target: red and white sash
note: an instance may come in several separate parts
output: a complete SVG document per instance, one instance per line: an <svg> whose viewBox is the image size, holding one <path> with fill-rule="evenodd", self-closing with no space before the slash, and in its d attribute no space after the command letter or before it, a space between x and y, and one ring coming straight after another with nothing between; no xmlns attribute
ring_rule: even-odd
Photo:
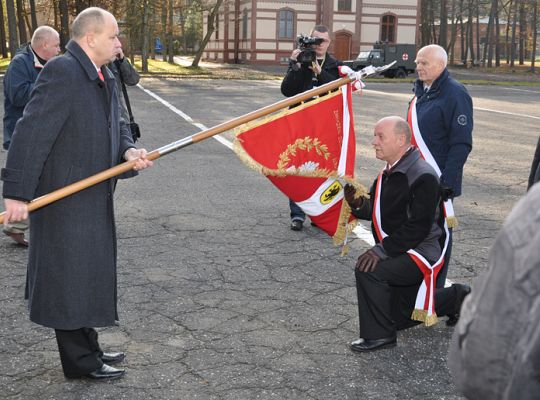
<svg viewBox="0 0 540 400"><path fill-rule="evenodd" d="M417 97L415 96L411 102L408 114L408 122L412 132L411 144L415 145L419 150L422 156L436 172L439 178L441 177L442 173L433 156L425 143L419 128L417 117L416 103ZM446 222L448 223L448 227L452 228L457 227L458 222L454 212L452 201L451 198L443 203Z"/></svg>
<svg viewBox="0 0 540 400"><path fill-rule="evenodd" d="M449 234L447 224L445 221L444 226L446 236L443 249L439 258L434 264L430 264L421 254L412 249L406 252L422 272L424 277L418 291L415 303L415 308L411 316L411 319L424 322L427 327L437 323L437 316L435 310L434 298L435 284L437 275L444 263L444 258L449 240ZM382 226L380 204L380 198L383 172L381 172L378 177L375 190L372 214L372 220L374 225L375 231L380 243L388 236L383 230Z"/></svg>

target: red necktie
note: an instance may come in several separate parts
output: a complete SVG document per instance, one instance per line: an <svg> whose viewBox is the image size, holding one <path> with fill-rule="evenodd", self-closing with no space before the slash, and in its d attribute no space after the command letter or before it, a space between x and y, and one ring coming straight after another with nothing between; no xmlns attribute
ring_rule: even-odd
<svg viewBox="0 0 540 400"><path fill-rule="evenodd" d="M101 70L98 70L98 75L101 81L103 82L104 80L104 76Z"/></svg>

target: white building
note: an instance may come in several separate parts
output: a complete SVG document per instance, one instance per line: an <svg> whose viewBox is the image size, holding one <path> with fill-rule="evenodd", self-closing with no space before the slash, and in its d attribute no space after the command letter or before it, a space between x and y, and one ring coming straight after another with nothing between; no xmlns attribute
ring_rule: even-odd
<svg viewBox="0 0 540 400"><path fill-rule="evenodd" d="M337 59L344 60L355 58L361 50L369 50L376 41L417 44L419 0L266 0L262 1L246 0L226 0L220 9L215 30L205 50L205 59L235 63L277 64L287 62L291 52L296 45L296 37L300 34L309 34L314 25L321 24L325 25L330 29L332 40L330 51ZM208 25L205 17L204 33Z"/></svg>

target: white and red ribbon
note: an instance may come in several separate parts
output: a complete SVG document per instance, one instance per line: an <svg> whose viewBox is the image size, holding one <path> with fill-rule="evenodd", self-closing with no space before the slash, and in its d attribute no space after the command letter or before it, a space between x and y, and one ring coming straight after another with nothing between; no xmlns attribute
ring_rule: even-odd
<svg viewBox="0 0 540 400"><path fill-rule="evenodd" d="M440 179L442 172L426 144L424 140L418 125L416 105L417 98L415 96L411 102L408 114L408 122L412 132L411 143L418 148L422 156L436 172ZM450 227L455 227L457 224L457 220L455 216L452 200L450 199L443 203L444 209L445 217Z"/></svg>
<svg viewBox="0 0 540 400"><path fill-rule="evenodd" d="M411 316L411 319L424 322L426 326L434 325L437 321L437 316L435 310L434 294L436 278L438 273L444 264L444 258L449 240L449 234L447 225L445 221L444 228L446 236L443 249L439 258L434 264L430 264L423 256L413 249L409 249L407 253L422 272L424 277L418 291L415 303L415 308ZM375 231L380 243L388 236L382 228L380 204L380 198L383 172L381 172L378 177L375 190L372 214L372 220L374 224Z"/></svg>

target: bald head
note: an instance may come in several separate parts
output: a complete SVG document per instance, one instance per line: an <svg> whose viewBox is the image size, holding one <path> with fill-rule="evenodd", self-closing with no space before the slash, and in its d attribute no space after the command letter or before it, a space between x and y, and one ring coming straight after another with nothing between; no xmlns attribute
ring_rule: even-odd
<svg viewBox="0 0 540 400"><path fill-rule="evenodd" d="M107 16L114 18L112 14L98 7L89 7L78 14L72 25L72 38L77 41L83 38L87 33L99 33L103 31Z"/></svg>
<svg viewBox="0 0 540 400"><path fill-rule="evenodd" d="M388 127L390 133L390 131L396 135L404 135L405 143L408 147L411 141L411 133L410 128L407 122L402 118L398 116L390 116L382 118L378 121L376 125L383 124Z"/></svg>
<svg viewBox="0 0 540 400"><path fill-rule="evenodd" d="M60 44L59 35L57 31L51 27L47 26L39 26L34 32L31 41L31 46L33 50L38 56L47 61L48 60L56 55L60 52Z"/></svg>
<svg viewBox="0 0 540 400"><path fill-rule="evenodd" d="M391 165L401 158L410 146L411 134L409 126L405 120L398 116L391 116L380 119L376 124L374 130L374 138L372 142L377 158L386 162Z"/></svg>
<svg viewBox="0 0 540 400"><path fill-rule="evenodd" d="M90 7L81 12L74 21L72 27L72 37L98 68L107 63L118 53L121 48L121 44L118 38L118 26L116 20L112 14L100 8L94 7Z"/></svg>
<svg viewBox="0 0 540 400"><path fill-rule="evenodd" d="M415 61L417 65L417 72L419 76L419 79L429 86L439 77L446 68L448 59L446 51L439 45L432 44L421 48L418 53Z"/></svg>

